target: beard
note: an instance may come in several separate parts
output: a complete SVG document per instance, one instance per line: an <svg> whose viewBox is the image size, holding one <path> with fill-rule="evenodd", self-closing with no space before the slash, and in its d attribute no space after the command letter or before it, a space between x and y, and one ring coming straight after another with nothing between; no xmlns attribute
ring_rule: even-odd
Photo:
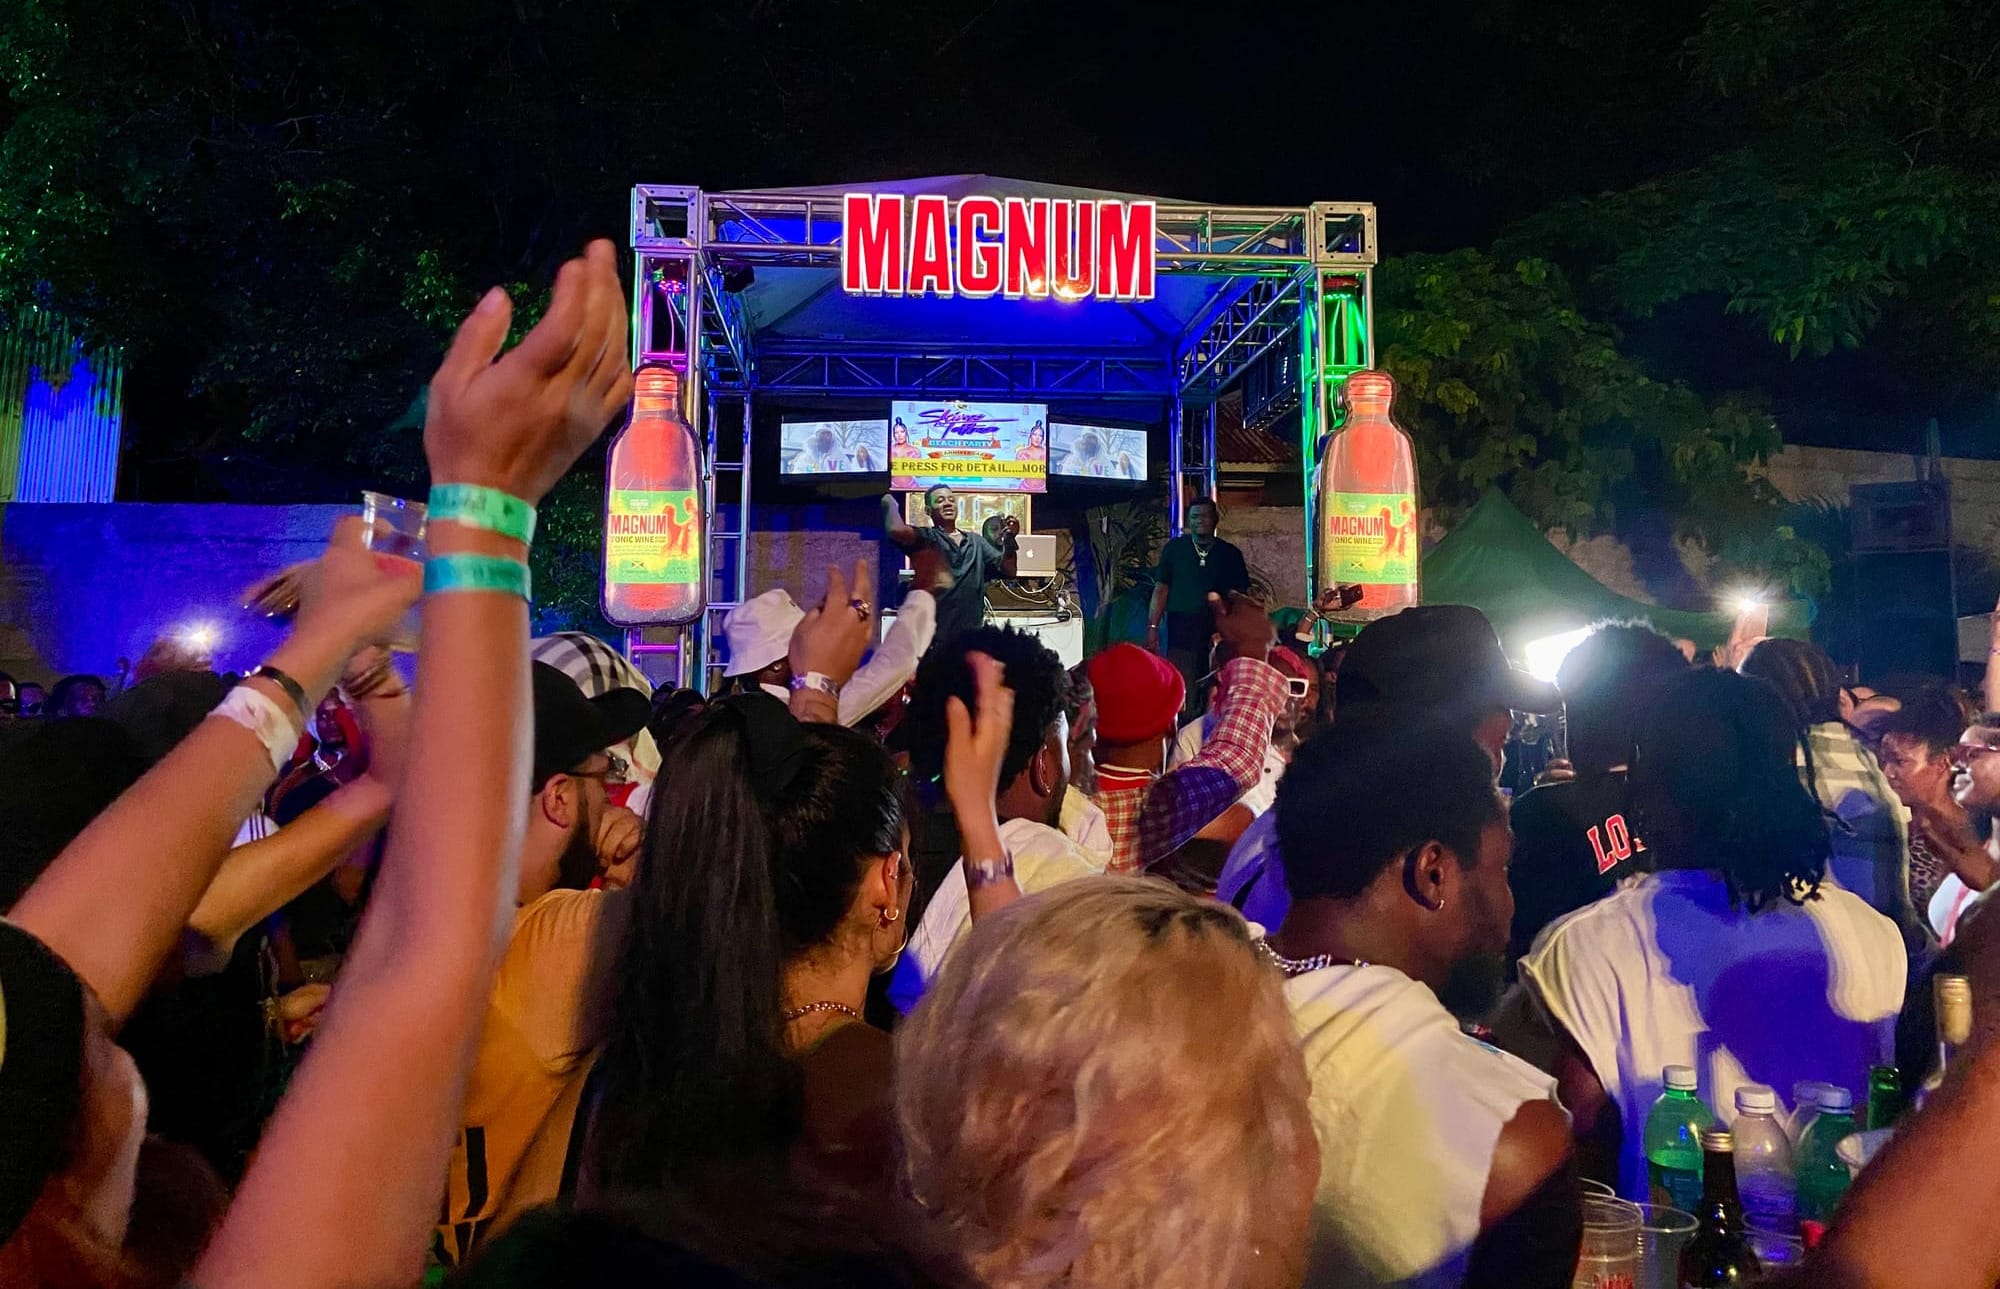
<svg viewBox="0 0 2000 1289"><path fill-rule="evenodd" d="M1505 952L1491 953L1482 952L1469 955L1454 963L1439 996L1442 1005L1461 1021L1476 1022L1484 1019L1498 1001L1505 983L1506 957Z"/></svg>
<svg viewBox="0 0 2000 1289"><path fill-rule="evenodd" d="M555 889L586 890L597 873L598 861L593 841L593 829L588 820L579 817L558 860Z"/></svg>

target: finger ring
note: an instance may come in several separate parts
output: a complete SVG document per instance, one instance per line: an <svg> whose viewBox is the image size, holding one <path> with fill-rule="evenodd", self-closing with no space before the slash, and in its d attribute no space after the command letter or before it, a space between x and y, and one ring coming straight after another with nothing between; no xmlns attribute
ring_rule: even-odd
<svg viewBox="0 0 2000 1289"><path fill-rule="evenodd" d="M849 601L850 607L854 609L859 620L865 621L870 617L872 605L864 598L854 598Z"/></svg>

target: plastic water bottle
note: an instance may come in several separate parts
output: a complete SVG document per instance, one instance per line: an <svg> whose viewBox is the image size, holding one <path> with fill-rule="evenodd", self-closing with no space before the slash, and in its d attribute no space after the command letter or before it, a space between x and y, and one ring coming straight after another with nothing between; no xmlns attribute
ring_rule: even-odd
<svg viewBox="0 0 2000 1289"><path fill-rule="evenodd" d="M1791 1115L1784 1122L1788 1136L1793 1145L1795 1155L1807 1129L1821 1110L1820 1095L1833 1088L1830 1084L1816 1080L1804 1080L1794 1084Z"/></svg>
<svg viewBox="0 0 2000 1289"><path fill-rule="evenodd" d="M1796 1172L1798 1215L1802 1220L1826 1223L1851 1181L1849 1169L1838 1157L1837 1148L1841 1140L1857 1131L1851 1093L1844 1089L1828 1087L1820 1090L1818 1113L1799 1143Z"/></svg>
<svg viewBox="0 0 2000 1289"><path fill-rule="evenodd" d="M1751 1084L1738 1089L1735 1099L1737 1116L1732 1128L1736 1171L1745 1214L1753 1226L1791 1234L1796 1221L1794 1166L1790 1143L1776 1117L1777 1099L1773 1090L1765 1085Z"/></svg>
<svg viewBox="0 0 2000 1289"><path fill-rule="evenodd" d="M1692 1213L1703 1194L1703 1154L1700 1132L1720 1126L1714 1114L1696 1093L1696 1072L1691 1066L1666 1066L1662 1078L1664 1090L1648 1113L1643 1136L1652 1202Z"/></svg>

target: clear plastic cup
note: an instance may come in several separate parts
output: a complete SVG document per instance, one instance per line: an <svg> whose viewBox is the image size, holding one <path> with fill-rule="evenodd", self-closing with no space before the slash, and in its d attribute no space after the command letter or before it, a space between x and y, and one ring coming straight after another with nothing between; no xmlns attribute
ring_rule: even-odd
<svg viewBox="0 0 2000 1289"><path fill-rule="evenodd" d="M365 546L374 551L422 563L426 554L427 508L424 504L373 491L364 491L361 496ZM419 612L414 606L397 625L387 644L398 652L413 652L417 646L420 623Z"/></svg>
<svg viewBox="0 0 2000 1289"><path fill-rule="evenodd" d="M1615 1188L1606 1183L1589 1178L1580 1178L1578 1184L1583 1195L1594 1195L1614 1199L1618 1198Z"/></svg>
<svg viewBox="0 0 2000 1289"><path fill-rule="evenodd" d="M1635 1283L1640 1272L1641 1211L1637 1205L1619 1199L1586 1193L1582 1199L1583 1230L1578 1262L1571 1289L1627 1289Z"/></svg>
<svg viewBox="0 0 2000 1289"><path fill-rule="evenodd" d="M1781 1230L1769 1225L1752 1222L1746 1224L1746 1238L1765 1272L1778 1268L1798 1265L1804 1258L1804 1242L1795 1229Z"/></svg>
<svg viewBox="0 0 2000 1289"><path fill-rule="evenodd" d="M1640 1214L1639 1243L1641 1270L1637 1285L1654 1289L1678 1289L1678 1267L1681 1250L1697 1231L1698 1223L1694 1215L1663 1205L1644 1203L1635 1206Z"/></svg>

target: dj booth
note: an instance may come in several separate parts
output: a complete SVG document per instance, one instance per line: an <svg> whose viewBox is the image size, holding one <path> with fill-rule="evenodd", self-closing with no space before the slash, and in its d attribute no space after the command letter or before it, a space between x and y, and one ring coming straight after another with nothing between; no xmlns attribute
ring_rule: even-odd
<svg viewBox="0 0 2000 1289"><path fill-rule="evenodd" d="M1215 492L1215 401L1253 372L1295 385L1307 498L1305 534L1314 532L1311 480L1341 382L1371 362L1375 209L1355 202L1272 208L1208 205L964 174L879 184L720 193L643 184L632 191L633 365L679 372L680 408L700 447L698 492L706 522L696 608L675 618L628 621L628 650L669 652L681 683L705 687L716 669L721 616L756 592L749 553L755 510L818 498L899 494L905 523L924 524L923 490L944 483L960 498L959 528L969 531L1015 517L1023 540L1016 579L988 583L990 618L1036 632L1070 663L1082 658L1084 610L1051 528L1037 525L1037 506L1070 515L1069 532L1086 506L1157 495L1151 447L1164 439L1167 525L1178 533L1188 499ZM1303 541L1313 591L1311 540Z"/></svg>

